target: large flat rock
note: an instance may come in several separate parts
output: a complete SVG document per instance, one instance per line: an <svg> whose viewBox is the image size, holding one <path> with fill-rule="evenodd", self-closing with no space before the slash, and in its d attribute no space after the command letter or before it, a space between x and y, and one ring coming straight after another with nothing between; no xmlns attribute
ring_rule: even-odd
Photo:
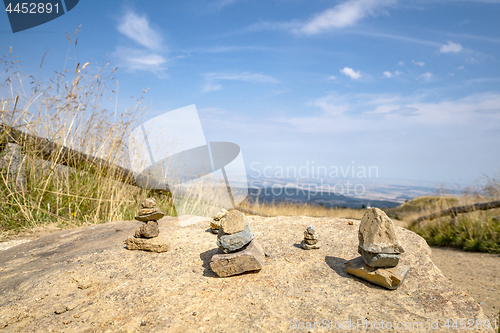
<svg viewBox="0 0 500 333"><path fill-rule="evenodd" d="M209 231L209 219L198 219L197 223L181 227L185 221L165 217L159 221L160 229L170 235L171 250L163 253L127 250L123 242L142 223L137 221L115 222L59 232L0 252L0 332L271 332L286 332L320 323L311 332L330 331L327 326L348 322L371 323L422 323L423 331L464 332L459 329L441 330L427 329L429 320L444 325L447 319L486 320L478 303L446 279L430 258L431 250L422 238L405 229L395 228L406 252L401 255L400 264L411 267L403 284L396 290L387 290L346 273L345 262L357 257L359 221L349 225L348 220L336 218L283 217L270 218L248 217L255 234L255 238L270 255L260 272L220 278L209 268L210 259L217 251L216 236ZM300 248L304 229L312 223L321 235L322 245L320 250L306 251Z"/></svg>

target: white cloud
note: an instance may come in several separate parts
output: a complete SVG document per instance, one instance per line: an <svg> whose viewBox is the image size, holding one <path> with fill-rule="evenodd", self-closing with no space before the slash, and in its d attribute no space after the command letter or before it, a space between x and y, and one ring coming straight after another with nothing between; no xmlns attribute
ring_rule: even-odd
<svg viewBox="0 0 500 333"><path fill-rule="evenodd" d="M310 21L306 23L300 28L300 32L307 34L317 34L329 29L338 28L342 28L356 24L360 20L369 15L374 15L378 10L396 3L396 0L349 0L314 16Z"/></svg>
<svg viewBox="0 0 500 333"><path fill-rule="evenodd" d="M360 71L355 72L352 68L346 67L345 67L341 70L340 71L341 73L351 78L356 80L361 78L362 76L360 72Z"/></svg>
<svg viewBox="0 0 500 333"><path fill-rule="evenodd" d="M159 50L162 46L162 39L160 34L151 28L148 19L144 16L139 16L132 12L127 12L121 21L117 28L118 31L139 44L149 49L154 50Z"/></svg>
<svg viewBox="0 0 500 333"><path fill-rule="evenodd" d="M440 49L440 52L445 53L458 53L462 51L463 49L462 45L448 41L448 44L442 45Z"/></svg>
<svg viewBox="0 0 500 333"><path fill-rule="evenodd" d="M414 64L422 67L425 66L425 63L421 61L418 61L412 60L413 65Z"/></svg>
<svg viewBox="0 0 500 333"><path fill-rule="evenodd" d="M433 75L432 73L428 72L425 73L421 75L420 74L420 78L425 79L423 80L428 81L432 79Z"/></svg>
<svg viewBox="0 0 500 333"><path fill-rule="evenodd" d="M392 73L388 71L384 71L383 74L388 78L395 77L400 75L403 74L403 73L399 71L394 71L396 72Z"/></svg>
<svg viewBox="0 0 500 333"><path fill-rule="evenodd" d="M322 113L304 117L280 118L280 122L292 126L293 132L334 134L362 132L366 129L373 128L386 128L391 129L396 128L414 131L417 126L443 126L449 129L451 124L468 126L472 123L477 124L476 129L482 130L486 128L497 128L500 120L500 93L491 93L473 94L457 100L446 100L431 102L422 102L423 96L418 95L410 96L405 96L389 94L365 94L360 93L347 95L329 95L310 102L309 105L320 109Z"/></svg>
<svg viewBox="0 0 500 333"><path fill-rule="evenodd" d="M165 65L168 60L161 54L166 52L162 37L159 33L152 29L146 16L140 16L131 11L127 11L117 26L117 30L143 47L144 48L135 48L118 45L113 54L118 60L118 65L129 70L134 71L139 70L152 72L157 75L162 75L166 69Z"/></svg>
<svg viewBox="0 0 500 333"><path fill-rule="evenodd" d="M332 75L333 76L329 76L329 80L336 80L337 78L336 77Z"/></svg>
<svg viewBox="0 0 500 333"><path fill-rule="evenodd" d="M273 77L256 73L245 72L241 73L209 73L205 74L205 82L202 88L203 93L214 91L222 89L222 86L217 82L223 80L236 81L240 81L254 83L278 83L279 81Z"/></svg>
<svg viewBox="0 0 500 333"><path fill-rule="evenodd" d="M399 61L398 64L400 66L404 66L405 62L404 64L404 61Z"/></svg>
<svg viewBox="0 0 500 333"><path fill-rule="evenodd" d="M460 70L464 69L466 68L462 65L458 67L455 69Z"/></svg>
<svg viewBox="0 0 500 333"><path fill-rule="evenodd" d="M119 66L123 66L129 70L134 71L139 70L150 71L157 74L161 74L166 69L165 65L167 61L162 55L154 53L144 49L128 48L121 46L117 46L116 50L113 55L118 59Z"/></svg>

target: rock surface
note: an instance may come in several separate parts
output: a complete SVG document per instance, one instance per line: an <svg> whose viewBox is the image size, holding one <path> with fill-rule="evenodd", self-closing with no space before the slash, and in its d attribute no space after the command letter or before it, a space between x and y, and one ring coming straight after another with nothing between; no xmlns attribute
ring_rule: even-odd
<svg viewBox="0 0 500 333"><path fill-rule="evenodd" d="M232 234L225 234L222 228L219 230L217 240L217 245L224 253L228 253L236 251L240 249L249 243L254 238L254 234L249 222L247 223L242 231Z"/></svg>
<svg viewBox="0 0 500 333"><path fill-rule="evenodd" d="M403 282L410 268L407 266L400 266L389 268L374 268L367 265L361 256L351 260L346 263L346 272L353 275L361 278L365 280L389 289L397 289Z"/></svg>
<svg viewBox="0 0 500 333"><path fill-rule="evenodd" d="M359 244L360 247L367 251L375 253L403 253L404 249L399 240L395 231L395 227L391 219L381 210L377 208L369 208L361 220L358 234Z"/></svg>
<svg viewBox="0 0 500 333"><path fill-rule="evenodd" d="M226 277L252 271L257 271L261 270L265 262L265 255L263 250L259 243L255 240L252 240L244 250L238 252L227 254L216 254L211 258L210 265L211 269L220 277Z"/></svg>
<svg viewBox="0 0 500 333"><path fill-rule="evenodd" d="M156 204L156 202L154 198L146 198L141 204L142 207L145 208L153 208Z"/></svg>
<svg viewBox="0 0 500 333"><path fill-rule="evenodd" d="M207 230L207 219L181 228L179 219L166 217L159 221L160 236L165 232L172 246L168 252L127 251L122 241L143 223L135 221L113 222L57 232L0 252L0 327L7 325L1 332L174 332L291 332L291 322L312 322L325 319L337 322L360 319L372 322L423 322L439 319L442 326L445 319L486 319L479 304L446 278L430 259L430 249L422 238L410 231L396 227L396 232L406 251L398 264L411 267L403 284L397 290L388 290L346 273L346 260L357 257L359 221L335 218L285 217L264 218L248 216L257 240L271 255L259 273L239 275L220 279L209 267L210 260L217 251L214 247L214 238ZM296 240L310 223L321 231L322 249L304 252ZM57 304L71 305L71 311L55 315L54 310ZM465 332L454 328L438 330L424 329L418 332ZM497 332L492 330L471 329L466 332ZM80 289L81 281L88 281L85 289ZM335 331L331 329L316 329L312 332Z"/></svg>

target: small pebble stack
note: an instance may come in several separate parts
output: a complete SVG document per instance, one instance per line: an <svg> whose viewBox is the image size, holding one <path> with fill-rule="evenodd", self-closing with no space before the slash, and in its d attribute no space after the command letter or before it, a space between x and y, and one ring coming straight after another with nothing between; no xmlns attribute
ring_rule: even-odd
<svg viewBox="0 0 500 333"><path fill-rule="evenodd" d="M225 217L228 212L226 209L221 209L221 211L214 216L210 224L211 232L217 235L221 226L222 220L224 220Z"/></svg>
<svg viewBox="0 0 500 333"><path fill-rule="evenodd" d="M159 236L158 220L165 216L165 214L155 207L156 203L154 198L148 198L141 204L143 208L139 210L138 216L135 217L135 219L144 223L141 227L136 230L134 237L139 238L153 238Z"/></svg>
<svg viewBox="0 0 500 333"><path fill-rule="evenodd" d="M304 239L301 244L302 248L306 250L317 249L318 249L322 246L318 243L318 235L313 225L309 225L304 232Z"/></svg>

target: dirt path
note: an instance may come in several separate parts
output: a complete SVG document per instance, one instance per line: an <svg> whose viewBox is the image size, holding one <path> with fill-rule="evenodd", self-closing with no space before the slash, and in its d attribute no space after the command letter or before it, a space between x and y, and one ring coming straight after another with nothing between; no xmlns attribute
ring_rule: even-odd
<svg viewBox="0 0 500 333"><path fill-rule="evenodd" d="M477 301L481 306L485 314L491 321L495 319L499 321L500 301L500 255L496 254L479 253L460 251L453 249L432 247L432 260L448 279L465 291Z"/></svg>

